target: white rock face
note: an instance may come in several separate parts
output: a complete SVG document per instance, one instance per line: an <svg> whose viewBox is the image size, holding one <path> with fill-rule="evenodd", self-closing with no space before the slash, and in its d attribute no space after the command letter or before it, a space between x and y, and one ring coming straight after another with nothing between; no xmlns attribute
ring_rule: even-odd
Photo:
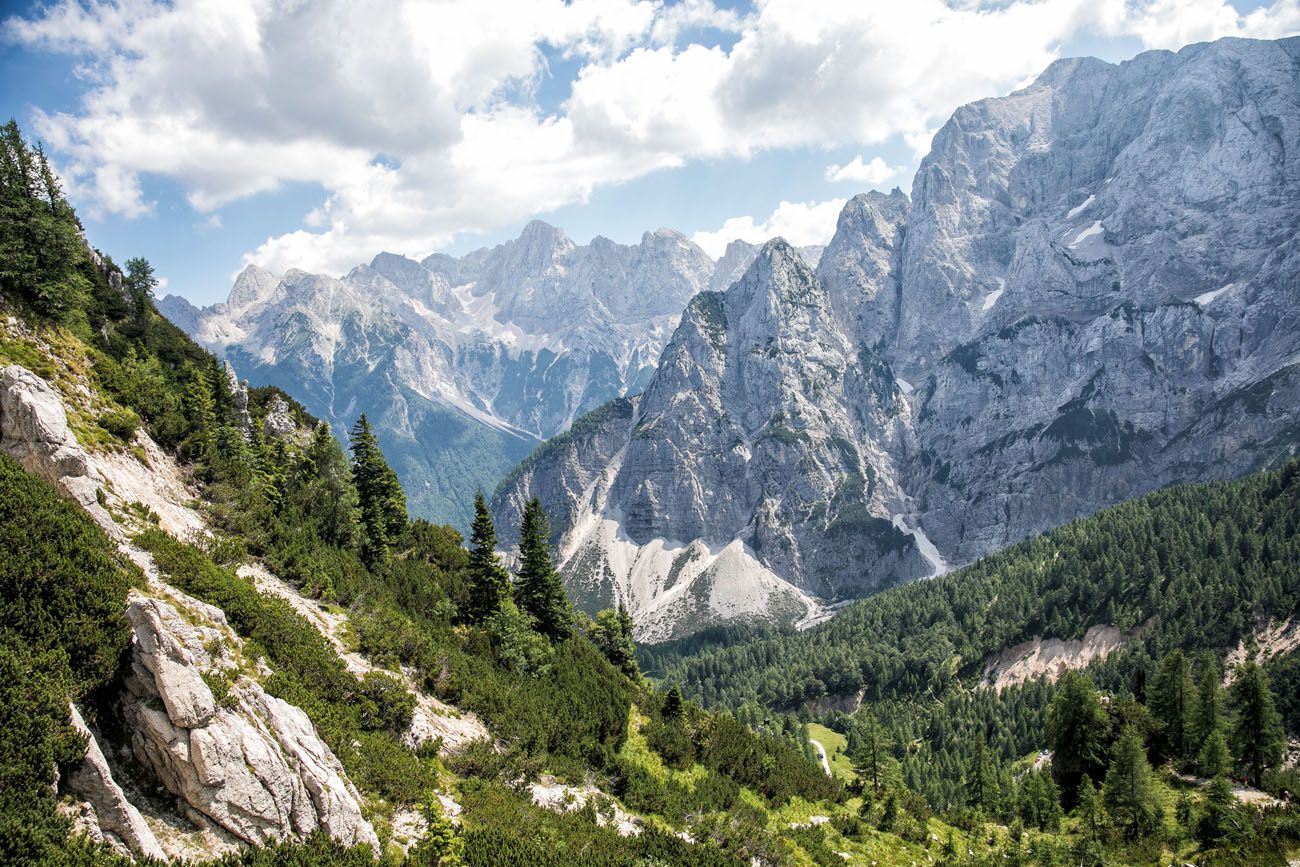
<svg viewBox="0 0 1300 867"><path fill-rule="evenodd" d="M522 503L536 493L551 514L571 588L592 608L622 600L631 606L644 638L682 633L722 615L695 605L679 610L685 624L663 626L658 603L686 566L655 551L721 550L738 542L752 559L746 578L756 594L769 575L818 601L844 599L943 570L1124 499L1176 482L1230 477L1283 461L1300 443L1300 37L1272 42L1229 39L1112 65L1095 60L1060 60L1023 91L965 106L940 130L914 181L913 195L872 193L850 200L813 276L789 247L769 245L727 291L694 298L639 403L606 407L538 451L501 487L493 504L499 527L514 526ZM734 244L718 267L739 268L748 251Z"/></svg>
<svg viewBox="0 0 1300 867"><path fill-rule="evenodd" d="M91 466L89 457L68 426L66 413L60 395L39 376L18 365L12 365L0 371L0 447L26 469L65 493L91 514L100 525L117 537L121 533L107 512L98 502L99 479Z"/></svg>
<svg viewBox="0 0 1300 867"><path fill-rule="evenodd" d="M98 742L75 706L69 706L74 728L87 738L88 746L84 761L68 773L64 780L66 786L85 800L93 807L100 832L115 835L132 854L166 861L166 855L155 836L135 806L131 804L114 778Z"/></svg>
<svg viewBox="0 0 1300 867"><path fill-rule="evenodd" d="M377 850L375 831L361 813L360 797L331 750L320 740L307 716L299 709L266 693L256 681L241 676L231 688L229 706L219 705L201 674L229 667L239 641L227 629L222 611L187 599L188 619L167 601L135 595L126 612L136 636L124 712L136 758L155 773L162 784L203 817L246 842L257 845L320 830L348 845L367 843Z"/></svg>

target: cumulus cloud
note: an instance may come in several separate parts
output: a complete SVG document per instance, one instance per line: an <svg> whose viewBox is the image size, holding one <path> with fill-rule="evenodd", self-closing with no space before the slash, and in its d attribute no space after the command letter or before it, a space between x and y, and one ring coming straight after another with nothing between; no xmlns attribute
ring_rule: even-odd
<svg viewBox="0 0 1300 867"><path fill-rule="evenodd" d="M765 220L758 222L751 216L740 216L727 219L717 231L697 231L691 239L715 259L723 254L728 243L737 239L758 245L778 236L797 246L825 245L834 233L838 216L846 202L844 198L819 202L782 202Z"/></svg>
<svg viewBox="0 0 1300 867"><path fill-rule="evenodd" d="M905 167L894 167L888 165L878 156L865 163L860 155L844 165L833 164L826 168L825 179L832 182L860 182L872 187L878 186L903 171Z"/></svg>
<svg viewBox="0 0 1300 867"><path fill-rule="evenodd" d="M87 90L78 111L37 116L35 132L55 150L70 193L89 212L134 217L151 212L140 178L152 174L178 183L201 216L239 199L294 183L319 184L325 197L296 230L272 237L244 258L279 271L294 266L337 273L383 248L422 253L446 245L462 232L490 230L589 197L594 189L702 158L743 158L775 147L872 146L898 136L919 154L955 106L1024 84L1057 56L1063 42L1082 33L1137 36L1148 47L1170 47L1224 35L1276 36L1300 30L1300 0L1278 0L1244 15L1222 0L916 0L906 3L845 3L838 0L759 0L746 12L720 8L711 0L493 0L325 0L309 4L230 0L62 0L4 24L7 39L75 57ZM542 104L539 94L555 56L576 68L566 98ZM833 171L837 179L874 185L891 166L859 158ZM769 220L740 226L751 234L767 232Z"/></svg>

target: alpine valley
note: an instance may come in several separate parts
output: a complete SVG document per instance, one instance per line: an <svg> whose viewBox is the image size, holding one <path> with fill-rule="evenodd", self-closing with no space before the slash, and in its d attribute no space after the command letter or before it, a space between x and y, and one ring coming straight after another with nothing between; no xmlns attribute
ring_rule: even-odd
<svg viewBox="0 0 1300 867"><path fill-rule="evenodd" d="M908 194L873 191L849 199L826 246L734 241L716 261L682 234L661 228L629 246L598 237L583 246L536 220L515 240L458 257L379 254L340 277L245 267L225 302L201 309L174 295L155 300L161 278L143 255L115 263L69 201L86 194L13 119L0 127L0 864L45 867L891 867L1289 866L1300 860L1300 276L1300 39L1224 39L1118 62L1058 60L1023 89L960 107L935 135ZM211 5L58 5L61 39L88 21L127 33L135 56L75 71L98 82L150 57L152 40L192 51L239 30L276 76L308 69L303 24L328 4L252 4L238 22ZM168 86L194 105L242 60L208 70L198 57ZM348 105L322 82L263 132ZM152 15L198 16L204 37L183 43ZM679 56L744 59L750 31L731 49L683 50ZM557 51L558 75L596 47ZM667 9L684 21L717 7L691 2ZM368 170L390 177L399 160L366 156ZM363 39L360 17L329 38Z"/></svg>

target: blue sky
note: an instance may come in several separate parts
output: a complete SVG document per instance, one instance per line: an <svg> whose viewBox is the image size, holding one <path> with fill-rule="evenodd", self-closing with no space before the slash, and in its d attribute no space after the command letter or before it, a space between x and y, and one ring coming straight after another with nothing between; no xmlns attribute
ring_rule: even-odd
<svg viewBox="0 0 1300 867"><path fill-rule="evenodd" d="M870 188L910 190L912 174L933 133L958 104L1021 87L1054 58L1087 54L1118 62L1144 50L1233 35L1273 38L1300 32L1300 1L1154 0L919 0L906 4L768 0L759 4L630 0L454 0L438 3L328 0L273 8L246 0L109 3L4 3L0 67L0 109L48 145L93 243L119 260L144 254L166 280L166 289L202 304L224 299L232 275L246 263L338 273L384 249L416 256L436 250L458 253L513 237L529 218L546 218L581 243L598 234L633 243L644 231L666 225L688 233L714 254L734 236L756 241L778 232L797 243L825 242L842 199Z"/></svg>

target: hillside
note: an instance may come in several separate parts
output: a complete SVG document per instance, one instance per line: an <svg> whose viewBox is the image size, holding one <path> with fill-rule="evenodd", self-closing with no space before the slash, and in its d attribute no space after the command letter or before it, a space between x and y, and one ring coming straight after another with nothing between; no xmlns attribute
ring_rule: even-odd
<svg viewBox="0 0 1300 867"><path fill-rule="evenodd" d="M1053 685L1067 669L1086 670L1101 688L1117 696L1141 695L1157 677L1158 662L1175 649L1191 657L1206 650L1225 672L1250 657L1259 661L1270 674L1282 719L1292 738L1300 736L1300 651L1300 462L1294 461L1278 472L1255 474L1237 481L1177 486L1122 504L1009 548L942 577L890 590L843 609L829 622L800 633L747 635L740 629L642 649L642 663L655 677L676 683L705 705L752 713L754 707L794 711L845 730L861 708L878 715L893 732L895 745L916 744L898 755L906 780L936 804L961 805L977 740L1008 764L1048 746L1044 714L1056 693Z"/></svg>

